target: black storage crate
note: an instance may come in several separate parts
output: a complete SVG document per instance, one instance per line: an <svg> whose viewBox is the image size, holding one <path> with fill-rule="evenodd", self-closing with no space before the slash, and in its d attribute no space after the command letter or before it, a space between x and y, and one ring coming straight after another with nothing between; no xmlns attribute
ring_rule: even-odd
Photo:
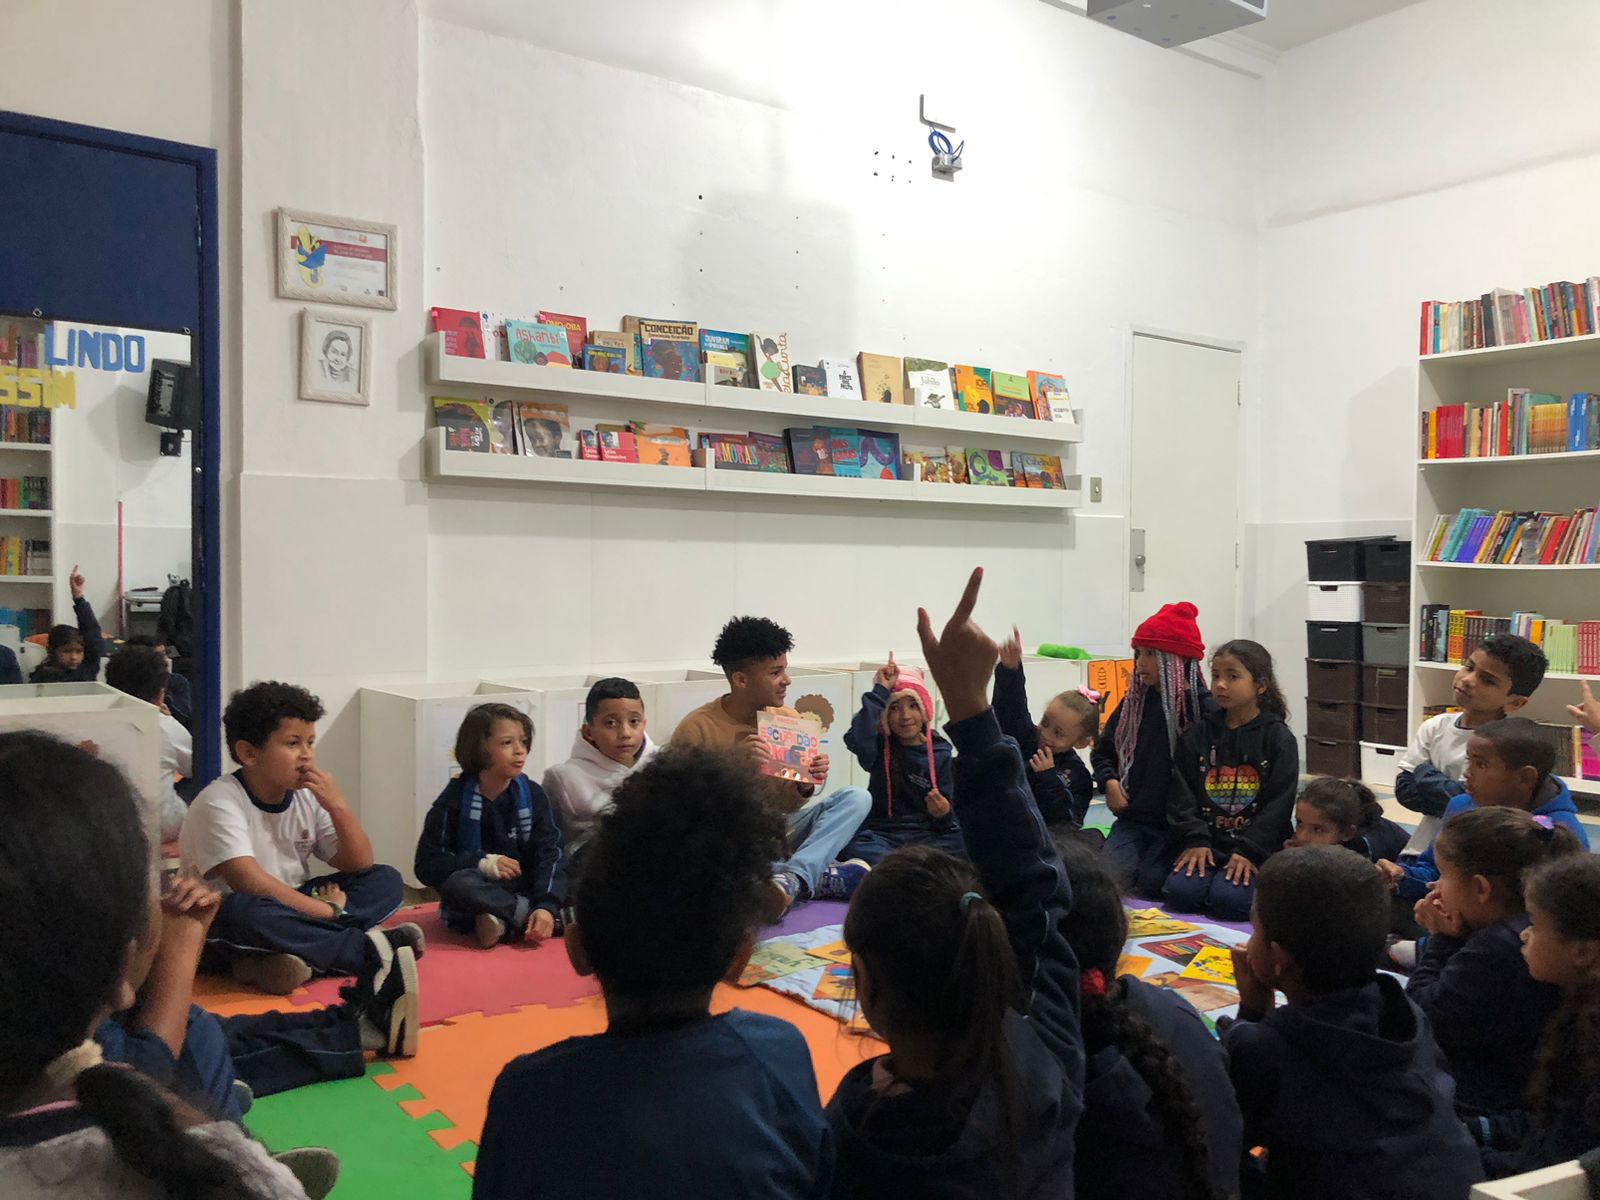
<svg viewBox="0 0 1600 1200"><path fill-rule="evenodd" d="M1361 669L1359 663L1347 661L1312 659L1306 659L1307 695L1309 699L1331 701L1358 702L1363 698L1361 690Z"/></svg>
<svg viewBox="0 0 1600 1200"><path fill-rule="evenodd" d="M1310 659L1360 662L1362 655L1362 626L1360 622L1307 622L1307 654Z"/></svg>
<svg viewBox="0 0 1600 1200"><path fill-rule="evenodd" d="M1348 581L1360 581L1371 577L1366 574L1367 566L1366 547L1371 544L1394 541L1392 536L1378 539L1358 538L1314 540L1306 542L1309 582ZM1409 567L1409 550L1407 550L1407 567ZM1400 580L1408 576L1402 573Z"/></svg>
<svg viewBox="0 0 1600 1200"><path fill-rule="evenodd" d="M1364 542L1362 551L1363 565L1362 579L1374 582L1408 582L1410 575L1411 542L1391 539Z"/></svg>

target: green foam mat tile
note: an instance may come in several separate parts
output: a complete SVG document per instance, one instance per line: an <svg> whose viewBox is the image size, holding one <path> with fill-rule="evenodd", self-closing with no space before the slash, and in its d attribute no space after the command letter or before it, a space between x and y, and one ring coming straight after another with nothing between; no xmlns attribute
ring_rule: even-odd
<svg viewBox="0 0 1600 1200"><path fill-rule="evenodd" d="M409 1085L387 1092L375 1084L373 1076L393 1073L388 1064L374 1063L363 1077L314 1085L255 1101L244 1122L253 1134L275 1152L302 1146L327 1146L340 1156L340 1175L331 1200L396 1200L400 1197L425 1196L432 1200L469 1200L472 1182L464 1166L476 1157L476 1143L464 1142L447 1152L429 1134L450 1127L448 1120L436 1112L417 1120L406 1115L398 1102L422 1099Z"/></svg>

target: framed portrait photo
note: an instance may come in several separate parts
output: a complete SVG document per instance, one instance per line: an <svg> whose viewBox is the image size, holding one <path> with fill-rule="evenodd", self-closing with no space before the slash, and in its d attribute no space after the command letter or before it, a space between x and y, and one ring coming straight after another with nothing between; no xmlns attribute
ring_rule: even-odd
<svg viewBox="0 0 1600 1200"><path fill-rule="evenodd" d="M370 405L372 346L371 319L351 315L315 312L307 308L301 312L300 399L359 405Z"/></svg>
<svg viewBox="0 0 1600 1200"><path fill-rule="evenodd" d="M276 245L278 292L279 297L391 310L396 309L396 259L397 243L396 226L281 208L277 210Z"/></svg>

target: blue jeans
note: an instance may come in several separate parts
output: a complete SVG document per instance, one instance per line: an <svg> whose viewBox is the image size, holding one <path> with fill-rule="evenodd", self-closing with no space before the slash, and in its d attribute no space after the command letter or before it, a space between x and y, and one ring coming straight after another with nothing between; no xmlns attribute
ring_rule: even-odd
<svg viewBox="0 0 1600 1200"><path fill-rule="evenodd" d="M840 854L841 859L858 858L874 866L891 853L904 846L925 844L934 846L956 857L965 859L967 855L964 839L959 825L952 821L945 827L929 823L864 827L859 830Z"/></svg>
<svg viewBox="0 0 1600 1200"><path fill-rule="evenodd" d="M846 787L820 799L815 799L787 817L787 846L790 850L790 858L774 866L774 871L785 871L799 878L808 893L815 895L822 876L855 834L870 812L872 799L866 790L858 787Z"/></svg>
<svg viewBox="0 0 1600 1200"><path fill-rule="evenodd" d="M1222 865L1207 869L1205 876L1169 873L1165 880L1162 895L1169 908L1179 912L1208 914L1219 920L1238 923L1248 921L1255 888L1254 882L1241 885L1230 882L1224 875ZM1218 854L1219 865L1227 860Z"/></svg>
<svg viewBox="0 0 1600 1200"><path fill-rule="evenodd" d="M400 874L390 866L379 864L360 872L325 876L306 881L299 890L307 894L324 881L338 884L346 894L346 915L341 921L309 917L269 897L231 893L222 899L207 941L201 969L208 972L225 972L234 959L248 954L285 953L298 955L319 975L359 975L366 965L366 930L379 925L399 908L404 896Z"/></svg>
<svg viewBox="0 0 1600 1200"><path fill-rule="evenodd" d="M1177 854L1177 843L1170 830L1146 825L1119 817L1114 822L1103 849L1113 876L1122 888L1134 895L1151 900L1161 899L1165 883Z"/></svg>

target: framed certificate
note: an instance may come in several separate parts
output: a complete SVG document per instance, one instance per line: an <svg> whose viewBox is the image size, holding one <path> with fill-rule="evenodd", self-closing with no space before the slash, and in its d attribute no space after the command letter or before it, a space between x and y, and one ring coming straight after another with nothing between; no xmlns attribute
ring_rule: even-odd
<svg viewBox="0 0 1600 1200"><path fill-rule="evenodd" d="M396 226L279 208L276 221L277 295L284 298L396 310Z"/></svg>

